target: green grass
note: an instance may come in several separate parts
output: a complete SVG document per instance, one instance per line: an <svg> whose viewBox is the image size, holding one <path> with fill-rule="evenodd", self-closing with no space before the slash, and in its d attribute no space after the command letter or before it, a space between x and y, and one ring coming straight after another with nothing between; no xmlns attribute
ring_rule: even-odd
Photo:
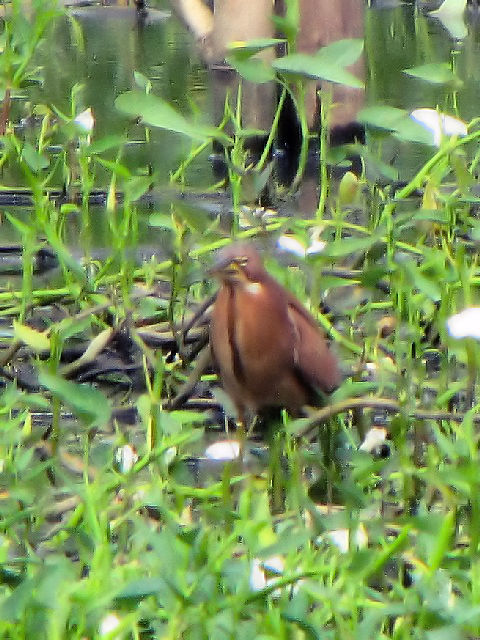
<svg viewBox="0 0 480 640"><path fill-rule="evenodd" d="M151 86L137 73L140 90L116 103L128 114L142 115L146 128L162 127L191 138L192 147L170 179L188 192L188 171L215 138L224 144L232 192L232 225L173 195L149 214L152 232L168 234L172 256L136 265L129 249L137 247L144 215L136 200L164 178L141 168L133 173L123 162L123 139L90 140L73 126L81 89L71 89L71 114L44 107L42 121L29 145L10 127L4 137L0 166L20 168L34 200L28 216L9 210L3 224L14 230L23 247L21 283L0 290L0 316L5 320L0 365L5 383L0 396L0 638L39 638L304 639L471 639L480 637L480 490L477 404L480 355L478 342L449 338L446 318L466 306L479 305L478 200L475 195L477 124L464 139L446 141L400 190L351 173L338 187L327 179L328 154L321 152L322 194L315 221L275 216L263 222L251 215L248 229L240 221L244 182L253 175L258 194L265 183L266 157L252 167L245 152L239 97L230 98L220 127L200 129L150 93ZM325 250L288 269L267 253L267 269L311 308L331 338L347 377L326 408L302 421L284 417L266 460L253 451L245 468L236 463L196 471L191 458L204 451L208 412L168 408L168 403L193 370L189 349L181 343L181 330L193 307L213 292L215 286L206 275L213 251L234 236L270 242L287 230L307 245L313 230L325 243ZM34 71L30 39L41 45L45 16L27 26L17 13L6 31L14 55L3 59L6 83L19 90ZM107 258L93 258L96 228L88 196L100 170L110 172L105 219ZM376 418L387 425L392 453L383 459L357 449L363 433ZM36 251L48 242L61 266L55 282L40 285L34 273ZM45 196L61 172L75 201L57 207ZM139 456L131 468L123 471L115 456L131 443ZM127 428L116 416L126 406L137 407L139 422ZM107 370L114 357L135 364L137 391L128 369ZM88 364L101 370L93 383L82 383L81 373ZM85 262L80 262L68 239L73 223ZM45 149L60 136L64 152L52 158ZM378 139L360 152L366 163L372 159ZM279 64L277 74L285 92L292 90ZM164 340L163 349L148 339L147 329ZM332 309L331 315L319 314L319 299ZM386 318L394 330L387 336L380 330ZM166 357L177 341L181 358ZM299 70L294 82L302 84L306 70ZM345 44L353 57L359 43ZM166 294L154 287L166 282Z"/></svg>

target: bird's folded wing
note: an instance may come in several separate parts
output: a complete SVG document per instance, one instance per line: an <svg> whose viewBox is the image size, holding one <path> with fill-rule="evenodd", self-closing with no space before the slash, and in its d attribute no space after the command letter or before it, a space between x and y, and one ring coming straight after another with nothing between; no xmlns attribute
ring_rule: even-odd
<svg viewBox="0 0 480 640"><path fill-rule="evenodd" d="M341 381L341 377L336 358L329 348L321 330L311 315L297 303L293 295L288 304L288 310L289 316L294 326L296 339L295 350L295 365L301 377L313 387L329 394L338 387Z"/></svg>

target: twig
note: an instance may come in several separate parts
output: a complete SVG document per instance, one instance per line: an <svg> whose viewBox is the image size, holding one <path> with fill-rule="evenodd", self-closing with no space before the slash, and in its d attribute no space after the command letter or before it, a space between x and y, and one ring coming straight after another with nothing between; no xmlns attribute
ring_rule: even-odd
<svg viewBox="0 0 480 640"><path fill-rule="evenodd" d="M171 410L176 409L184 404L191 396L195 387L201 376L211 362L211 355L210 344L204 347L198 356L195 366L187 381L183 384L175 397L168 403L167 408Z"/></svg>
<svg viewBox="0 0 480 640"><path fill-rule="evenodd" d="M404 411L404 407L394 400L377 397L361 397L359 398L351 398L335 404L327 406L310 414L307 422L298 434L300 436L306 436L314 429L329 419L339 414L358 408L366 408L377 409L395 413L399 413ZM452 421L461 422L465 419L466 414L461 412L430 411L419 409L408 413L409 417L420 420ZM473 415L472 420L476 423L480 423L480 415Z"/></svg>

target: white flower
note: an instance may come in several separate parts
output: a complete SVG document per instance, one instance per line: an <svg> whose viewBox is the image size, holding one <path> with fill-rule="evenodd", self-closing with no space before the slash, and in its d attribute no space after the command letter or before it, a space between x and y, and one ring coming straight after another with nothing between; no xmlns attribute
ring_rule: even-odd
<svg viewBox="0 0 480 640"><path fill-rule="evenodd" d="M414 110L410 113L410 117L421 125L426 129L432 133L432 143L439 147L441 143L442 137L455 135L464 136L467 134L467 127L466 123L458 119L429 108L422 108Z"/></svg>
<svg viewBox="0 0 480 640"><path fill-rule="evenodd" d="M384 428L374 427L369 430L366 435L364 440L360 446L359 445L359 450L371 452L382 445L385 441L387 434L387 430Z"/></svg>
<svg viewBox="0 0 480 640"><path fill-rule="evenodd" d="M92 133L95 123L95 121L92 109L90 107L85 110L76 116L73 122L81 128L87 133Z"/></svg>
<svg viewBox="0 0 480 640"><path fill-rule="evenodd" d="M449 333L453 338L457 339L470 337L471 338L475 338L480 340L480 307L469 307L459 313L452 316L447 320L447 328Z"/></svg>
<svg viewBox="0 0 480 640"><path fill-rule="evenodd" d="M237 459L240 454L240 442L233 440L225 440L221 441L218 441L208 446L205 452L205 456L211 460L222 461L227 461Z"/></svg>

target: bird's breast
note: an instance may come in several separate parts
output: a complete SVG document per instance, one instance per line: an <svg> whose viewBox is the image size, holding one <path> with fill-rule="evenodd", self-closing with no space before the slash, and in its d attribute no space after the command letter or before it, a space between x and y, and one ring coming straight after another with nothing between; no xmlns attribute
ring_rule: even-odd
<svg viewBox="0 0 480 640"><path fill-rule="evenodd" d="M247 295L249 295L256 296L261 294L262 292L262 286L260 283L256 282L251 282L244 285L244 290Z"/></svg>

